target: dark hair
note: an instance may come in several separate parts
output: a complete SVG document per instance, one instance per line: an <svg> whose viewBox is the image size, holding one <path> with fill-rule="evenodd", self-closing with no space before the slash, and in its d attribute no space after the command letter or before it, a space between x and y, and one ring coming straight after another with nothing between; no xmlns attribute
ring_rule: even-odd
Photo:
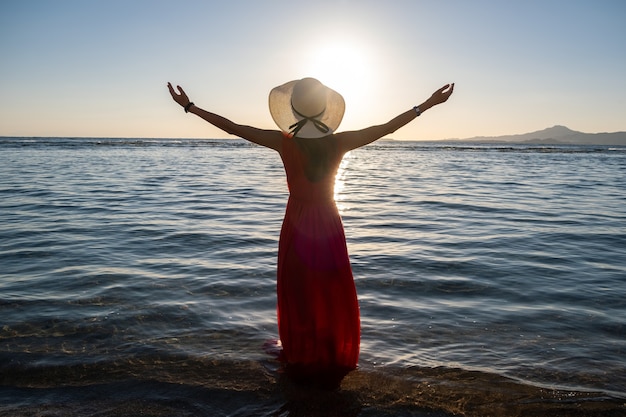
<svg viewBox="0 0 626 417"><path fill-rule="evenodd" d="M335 141L329 137L314 139L305 139L295 137L296 143L299 148L306 157L305 173L308 179L312 182L317 182L323 178L333 169L332 162L333 157L337 149Z"/></svg>

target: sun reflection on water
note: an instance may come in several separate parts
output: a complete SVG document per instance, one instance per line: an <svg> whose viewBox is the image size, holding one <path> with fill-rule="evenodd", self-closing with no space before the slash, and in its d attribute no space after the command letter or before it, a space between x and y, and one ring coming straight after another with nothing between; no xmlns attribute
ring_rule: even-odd
<svg viewBox="0 0 626 417"><path fill-rule="evenodd" d="M351 157L351 153L349 152L344 155L344 156L341 162L336 175L334 189L334 200L340 213L343 213L351 208L344 202L345 196L342 192L345 187L345 180L347 173L347 168L350 162Z"/></svg>

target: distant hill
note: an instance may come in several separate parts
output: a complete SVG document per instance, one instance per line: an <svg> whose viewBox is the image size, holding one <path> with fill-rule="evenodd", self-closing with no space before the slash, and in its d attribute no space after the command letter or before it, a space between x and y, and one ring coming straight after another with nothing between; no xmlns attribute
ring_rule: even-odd
<svg viewBox="0 0 626 417"><path fill-rule="evenodd" d="M538 144L553 144L600 145L611 145L626 146L626 132L602 133L597 133L593 134L574 131L564 126L557 125L546 129L534 132L522 134L510 135L491 137L481 136L464 139L452 139L449 141L478 142L508 142Z"/></svg>

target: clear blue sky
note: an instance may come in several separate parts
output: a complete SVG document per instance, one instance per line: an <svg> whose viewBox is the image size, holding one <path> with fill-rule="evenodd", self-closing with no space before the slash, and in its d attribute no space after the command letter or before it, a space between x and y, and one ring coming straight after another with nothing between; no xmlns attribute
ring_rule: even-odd
<svg viewBox="0 0 626 417"><path fill-rule="evenodd" d="M356 129L383 122L427 98L437 88L448 82L456 82L455 95L444 105L430 111L392 136L398 139L437 139L524 133L560 124L583 132L626 131L626 0L436 1L408 0L257 1L55 0L1 0L0 9L0 136L188 137L197 138L221 138L230 136L185 113L168 96L166 82L182 85L196 104L238 122L272 129L274 125L266 105L269 89L290 80L312 75L344 95L348 105L340 130Z"/></svg>

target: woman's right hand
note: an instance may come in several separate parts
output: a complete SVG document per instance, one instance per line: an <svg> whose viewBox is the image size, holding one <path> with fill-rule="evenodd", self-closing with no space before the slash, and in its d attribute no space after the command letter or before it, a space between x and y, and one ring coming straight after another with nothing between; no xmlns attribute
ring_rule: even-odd
<svg viewBox="0 0 626 417"><path fill-rule="evenodd" d="M175 102L177 102L180 106L184 107L188 105L190 102L190 100L187 95L184 91L180 86L177 86L179 93L176 93L171 83L168 82L167 86L171 95Z"/></svg>
<svg viewBox="0 0 626 417"><path fill-rule="evenodd" d="M454 83L450 84L447 84L433 93L429 99L418 107L423 111L429 108L442 103L446 102L452 94L454 90Z"/></svg>

